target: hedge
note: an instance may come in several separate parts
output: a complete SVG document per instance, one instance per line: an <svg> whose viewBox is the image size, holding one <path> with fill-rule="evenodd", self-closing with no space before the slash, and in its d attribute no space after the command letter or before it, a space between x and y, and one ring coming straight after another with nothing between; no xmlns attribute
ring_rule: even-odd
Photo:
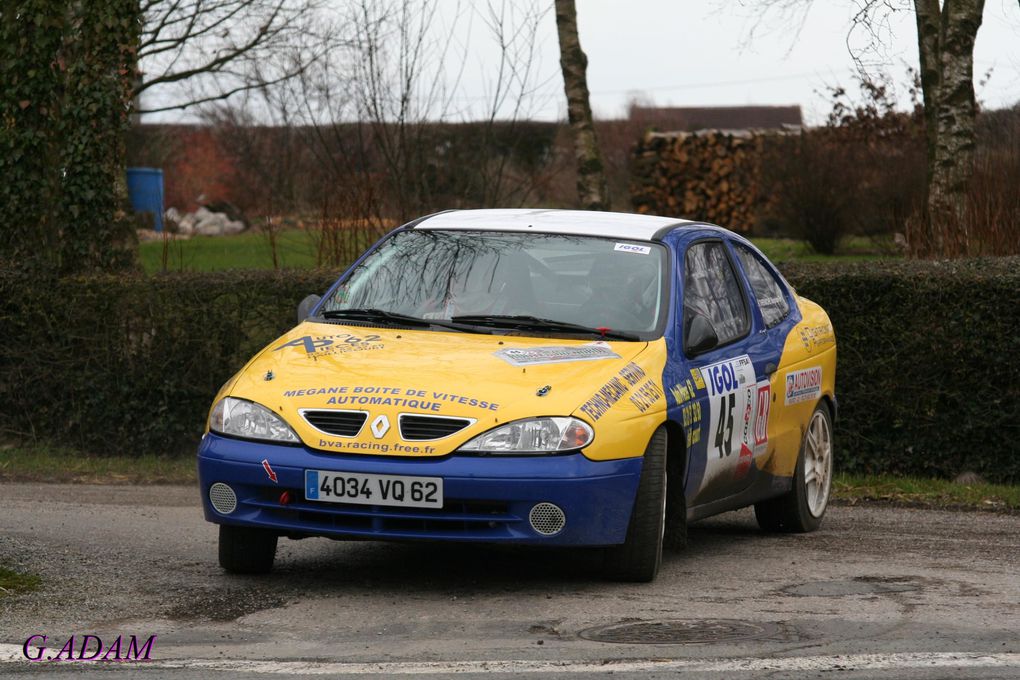
<svg viewBox="0 0 1020 680"><path fill-rule="evenodd" d="M213 395L257 350L295 323L296 305L308 292L323 291L338 274L322 271L241 271L144 276L69 278L41 281L0 274L0 316L5 338L0 350L0 434L17 441L47 441L99 454L182 453L195 448Z"/></svg>
<svg viewBox="0 0 1020 680"><path fill-rule="evenodd" d="M0 434L6 441L59 443L86 452L128 454L156 452L177 454L194 450L213 394L253 353L293 324L296 305L307 293L324 291L337 274L328 271L238 272L33 280L0 272L0 320L5 333L0 349ZM842 471L950 476L969 469L996 481L1020 481L1020 258L966 261L780 265L798 292L822 304L831 315L839 342L837 460Z"/></svg>
<svg viewBox="0 0 1020 680"><path fill-rule="evenodd" d="M995 481L1020 482L1020 257L943 262L920 261L780 266L799 293L821 304L828 311L837 334L838 462L843 471L873 473L884 472L952 477L964 470L976 471Z"/></svg>

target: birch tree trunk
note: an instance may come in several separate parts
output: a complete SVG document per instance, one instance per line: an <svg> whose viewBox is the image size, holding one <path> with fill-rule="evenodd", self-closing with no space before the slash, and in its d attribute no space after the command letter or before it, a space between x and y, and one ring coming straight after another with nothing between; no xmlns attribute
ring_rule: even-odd
<svg viewBox="0 0 1020 680"><path fill-rule="evenodd" d="M568 119L574 138L578 196L581 207L588 210L608 210L610 205L603 161L594 128L586 76L587 59L581 47L577 27L575 0L555 0L555 11L560 51L560 61L568 107Z"/></svg>
<svg viewBox="0 0 1020 680"><path fill-rule="evenodd" d="M913 245L916 252L940 256L955 256L967 254L972 246L967 213L967 196L974 165L976 103L973 82L973 58L975 39L982 20L984 0L944 0L940 10L938 0L915 0L921 75L929 156L929 171L927 215L924 221L925 243Z"/></svg>

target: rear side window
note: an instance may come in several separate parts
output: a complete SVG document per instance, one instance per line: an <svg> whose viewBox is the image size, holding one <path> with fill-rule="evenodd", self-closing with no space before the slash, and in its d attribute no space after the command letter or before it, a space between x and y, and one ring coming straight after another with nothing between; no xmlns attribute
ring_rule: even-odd
<svg viewBox="0 0 1020 680"><path fill-rule="evenodd" d="M687 251L685 260L684 321L686 328L694 314L701 314L710 320L719 338L720 346L732 342L746 335L750 326L747 309L738 280L722 242L710 241L693 244Z"/></svg>
<svg viewBox="0 0 1020 680"><path fill-rule="evenodd" d="M763 319L767 328L772 328L784 320L790 314L790 307L783 287L776 278L748 247L735 243L735 249L742 265L762 313Z"/></svg>

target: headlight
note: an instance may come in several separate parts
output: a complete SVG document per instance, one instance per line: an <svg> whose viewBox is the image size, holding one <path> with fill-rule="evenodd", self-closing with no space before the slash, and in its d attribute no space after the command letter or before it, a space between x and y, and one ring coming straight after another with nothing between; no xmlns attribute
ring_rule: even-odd
<svg viewBox="0 0 1020 680"><path fill-rule="evenodd" d="M300 443L300 440L284 420L265 407L253 402L230 397L220 399L213 409L210 420L210 429L218 433L247 438L293 443Z"/></svg>
<svg viewBox="0 0 1020 680"><path fill-rule="evenodd" d="M500 454L532 454L549 453L574 450L587 446L593 439L593 431L587 424L578 419L570 417L541 417L514 421L491 430L472 439L460 447L459 451L467 451Z"/></svg>

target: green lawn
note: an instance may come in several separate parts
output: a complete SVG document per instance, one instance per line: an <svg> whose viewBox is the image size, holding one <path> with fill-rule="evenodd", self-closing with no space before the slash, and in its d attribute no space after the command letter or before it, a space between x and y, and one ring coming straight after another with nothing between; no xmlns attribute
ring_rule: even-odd
<svg viewBox="0 0 1020 680"><path fill-rule="evenodd" d="M239 235L219 237L196 236L186 240L148 241L140 244L140 256L144 270L148 273L166 271L214 271L237 268L246 269L273 269L273 260L269 237L264 233L248 232ZM310 268L316 265L316 245L310 233L304 230L292 229L278 233L276 248L278 266L282 268Z"/></svg>
<svg viewBox="0 0 1020 680"><path fill-rule="evenodd" d="M878 243L863 237L849 237L844 240L834 256L816 254L805 241L783 238L752 238L755 245L773 262L795 261L816 262L847 261L864 261L890 258L895 256L891 254L891 250L882 243Z"/></svg>
<svg viewBox="0 0 1020 680"><path fill-rule="evenodd" d="M148 273L163 271L213 271L229 269L269 269L274 266L269 237L264 233L248 232L239 235L220 237L196 236L186 240L149 241L141 244L140 251L143 268ZM814 254L806 242L791 239L757 238L753 241L772 261L829 261L866 260L886 257L874 243L864 238L853 237L845 240L839 254L830 257ZM276 246L277 266L284 268L309 268L315 266L317 247L314 232L297 229L289 229L278 233ZM374 241L374 235L361 239L367 244Z"/></svg>

